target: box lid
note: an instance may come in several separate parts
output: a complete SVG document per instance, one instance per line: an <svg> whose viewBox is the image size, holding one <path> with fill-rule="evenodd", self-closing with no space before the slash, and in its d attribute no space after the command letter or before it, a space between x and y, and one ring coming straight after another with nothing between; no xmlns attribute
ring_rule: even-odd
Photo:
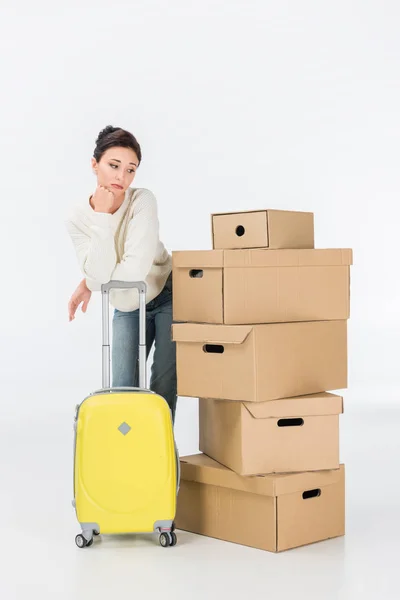
<svg viewBox="0 0 400 600"><path fill-rule="evenodd" d="M253 326L236 325L232 326L226 325L215 325L188 323L176 323L172 325L172 337L174 341L183 342L218 344L242 344L246 339L252 330Z"/></svg>
<svg viewBox="0 0 400 600"><path fill-rule="evenodd" d="M353 265L353 254L352 249L266 249L249 249L223 250L224 267L257 267L314 266L332 266Z"/></svg>
<svg viewBox="0 0 400 600"><path fill-rule="evenodd" d="M335 470L258 476L241 476L203 454L197 454L180 458L181 470L181 480L190 481L222 487L263 495L276 497L282 495L319 488L336 483L340 480L344 472L344 464L340 465L340 468Z"/></svg>
<svg viewBox="0 0 400 600"><path fill-rule="evenodd" d="M173 267L199 268L244 267L277 267L300 266L340 266L353 264L353 254L352 249L342 249L338 248L328 249L280 249L259 248L255 249L208 250L196 251L176 251L172 252Z"/></svg>
<svg viewBox="0 0 400 600"><path fill-rule="evenodd" d="M297 211L277 209L271 209L265 208L267 209L256 209L248 210L234 211L222 212L212 213L211 216L216 216L233 215L237 214L238 215L252 213L269 213L273 212L278 213L283 213L306 214L314 214L307 211Z"/></svg>
<svg viewBox="0 0 400 600"><path fill-rule="evenodd" d="M257 403L251 402L244 402L242 403L251 415L257 419L313 416L336 415L343 412L343 399L341 396L326 392L297 397L266 401Z"/></svg>
<svg viewBox="0 0 400 600"><path fill-rule="evenodd" d="M252 213L266 213L270 210L273 210L271 209L255 209L251 210L231 211L226 212L222 212L212 213L211 215L212 217L216 216L237 215Z"/></svg>
<svg viewBox="0 0 400 600"><path fill-rule="evenodd" d="M172 264L174 268L196 268L194 267L203 268L222 268L224 259L223 250L217 250L185 251L172 251Z"/></svg>

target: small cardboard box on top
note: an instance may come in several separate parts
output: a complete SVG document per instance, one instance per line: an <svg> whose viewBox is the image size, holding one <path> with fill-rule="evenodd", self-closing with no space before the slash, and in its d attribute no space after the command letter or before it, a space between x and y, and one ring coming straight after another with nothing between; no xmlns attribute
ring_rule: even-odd
<svg viewBox="0 0 400 600"><path fill-rule="evenodd" d="M339 416L343 411L343 400L341 396L329 393L321 393L301 397L281 399L258 403L235 402L201 398L199 401L200 451L241 475L259 475L263 474L330 470L339 468Z"/></svg>
<svg viewBox="0 0 400 600"><path fill-rule="evenodd" d="M314 248L314 216L312 212L307 212L265 209L260 210L225 213L215 213L211 215L212 236L213 249L262 248Z"/></svg>
<svg viewBox="0 0 400 600"><path fill-rule="evenodd" d="M272 250L254 250L173 251L173 321L224 324L245 324L348 319L350 315L350 266L352 262L352 249Z"/></svg>
<svg viewBox="0 0 400 600"><path fill-rule="evenodd" d="M345 470L343 464L337 470L256 477L242 477L202 454L181 458L181 478L175 523L179 529L265 550L276 552L344 535L345 531Z"/></svg>
<svg viewBox="0 0 400 600"><path fill-rule="evenodd" d="M347 320L325 321L247 325L216 325L185 323L172 324L172 337L176 343L178 395L183 396L252 402L259 402L347 388Z"/></svg>

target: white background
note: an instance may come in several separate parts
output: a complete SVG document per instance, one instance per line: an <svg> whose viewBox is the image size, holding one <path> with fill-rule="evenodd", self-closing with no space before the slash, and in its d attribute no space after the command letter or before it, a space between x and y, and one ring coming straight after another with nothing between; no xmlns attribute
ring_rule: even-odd
<svg viewBox="0 0 400 600"><path fill-rule="evenodd" d="M68 324L66 304L81 275L63 221L70 207L93 190L95 182L89 165L97 133L106 123L132 130L143 146L143 162L134 184L152 189L158 198L162 237L169 250L211 248L210 214L215 211L269 208L309 210L315 213L316 247L353 247L350 365L351 385L397 384L397 353L392 351L399 333L399 291L397 238L400 173L400 80L399 6L397 2L237 1L102 2L10 4L2 7L0 20L1 74L3 85L1 118L2 212L0 237L3 287L1 321L2 380L26 377L33 381L68 385L73 379L89 390L99 382L99 301L95 298L86 316Z"/></svg>
<svg viewBox="0 0 400 600"><path fill-rule="evenodd" d="M169 250L211 248L210 219L211 212L273 208L314 211L316 247L351 247L354 251L351 285L351 318L349 322L349 384L342 423L346 428L346 413L371 415L371 438L376 441L375 420L384 436L385 422L399 420L397 411L399 316L399 255L398 251L400 162L400 5L394 0L325 1L297 0L185 0L32 2L13 1L0 8L1 144L1 196L0 249L2 258L0 372L3 391L0 407L3 431L28 430L28 417L49 424L68 419L65 441L69 443L73 406L101 383L100 297L93 297L86 315L79 314L73 323L68 323L67 302L81 276L63 220L74 203L93 192L95 181L89 165L98 131L108 124L132 130L142 145L143 160L134 185L150 188L158 198L162 238ZM178 406L176 436L182 453L197 452L197 400L182 398ZM359 451L357 428L347 432L346 461ZM25 434L18 439L21 454L28 443ZM398 448L390 447L387 455L397 460ZM387 459L377 443L383 462Z"/></svg>

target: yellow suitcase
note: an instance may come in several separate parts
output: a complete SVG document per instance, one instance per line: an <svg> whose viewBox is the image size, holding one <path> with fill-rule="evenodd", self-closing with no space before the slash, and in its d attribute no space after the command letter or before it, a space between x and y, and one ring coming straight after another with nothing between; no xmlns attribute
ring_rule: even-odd
<svg viewBox="0 0 400 600"><path fill-rule="evenodd" d="M163 547L175 546L176 540L174 522L179 481L179 457L175 442L171 412L165 399L146 388L146 317L145 282L130 283L112 281L102 286L103 330L103 388L91 394L76 407L74 426L74 498L73 503L82 532L74 538L79 548L91 546L95 535L112 534L156 532ZM140 302L139 367L139 388L110 388L109 293L110 289L134 287L138 289Z"/></svg>

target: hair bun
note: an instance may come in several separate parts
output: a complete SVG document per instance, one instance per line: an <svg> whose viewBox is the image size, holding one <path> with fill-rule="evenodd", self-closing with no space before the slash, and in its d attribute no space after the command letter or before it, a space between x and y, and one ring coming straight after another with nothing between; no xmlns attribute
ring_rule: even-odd
<svg viewBox="0 0 400 600"><path fill-rule="evenodd" d="M102 140L105 136L118 130L118 128L110 125L108 125L100 131L96 140L96 144L98 144L100 140Z"/></svg>

